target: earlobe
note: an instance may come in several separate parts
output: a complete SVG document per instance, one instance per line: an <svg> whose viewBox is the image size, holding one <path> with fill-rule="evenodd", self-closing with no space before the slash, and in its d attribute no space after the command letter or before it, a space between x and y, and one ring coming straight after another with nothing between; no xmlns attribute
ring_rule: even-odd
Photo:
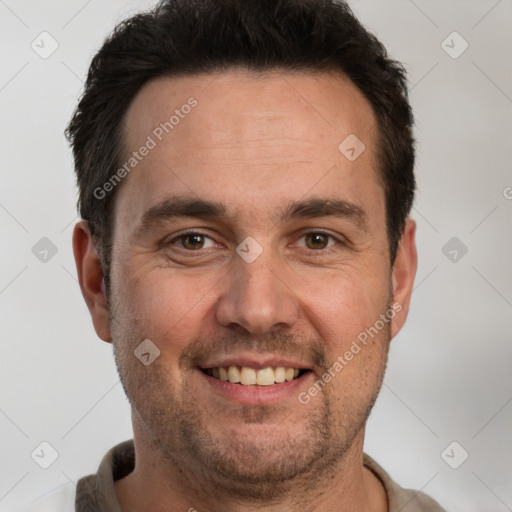
<svg viewBox="0 0 512 512"><path fill-rule="evenodd" d="M109 315L103 271L101 265L87 221L81 221L74 227L73 238L73 248L79 283L84 298L91 315L95 330L99 338L107 342L111 342L111 337L109 325Z"/></svg>
<svg viewBox="0 0 512 512"><path fill-rule="evenodd" d="M392 272L392 291L393 293L392 304L396 304L395 309L397 313L393 319L392 326L392 338L397 334L404 324L408 314L410 299L413 288L417 267L417 254L415 240L415 233L416 225L414 220L407 217L403 234L399 244L395 261Z"/></svg>

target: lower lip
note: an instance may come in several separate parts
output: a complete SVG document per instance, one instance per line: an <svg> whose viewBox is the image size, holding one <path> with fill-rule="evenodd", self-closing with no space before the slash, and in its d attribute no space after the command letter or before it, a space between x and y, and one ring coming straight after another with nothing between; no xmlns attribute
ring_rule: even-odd
<svg viewBox="0 0 512 512"><path fill-rule="evenodd" d="M313 372L307 372L297 379L267 386L249 385L243 385L222 380L209 376L200 370L197 370L216 395L221 396L229 400L237 402L244 405L264 405L278 403L293 398L297 398L301 388L305 385L305 381L313 375Z"/></svg>

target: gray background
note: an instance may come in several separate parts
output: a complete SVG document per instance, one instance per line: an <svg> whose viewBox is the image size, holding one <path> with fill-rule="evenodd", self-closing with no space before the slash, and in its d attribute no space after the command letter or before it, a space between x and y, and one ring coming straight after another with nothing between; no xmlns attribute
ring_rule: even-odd
<svg viewBox="0 0 512 512"><path fill-rule="evenodd" d="M512 398L510 323L512 303L511 247L512 209L511 141L512 125L511 42L512 1L357 0L350 3L362 21L382 39L392 55L406 64L411 85L411 98L417 121L419 194L412 214L418 224L419 267L408 324L392 343L389 368L380 397L369 421L366 449L401 485L426 491L451 511L512 511L512 450L511 446ZM103 454L114 444L131 437L129 407L118 380L109 345L97 340L77 284L70 239L76 216L71 156L62 133L78 98L90 58L117 21L150 3L139 0L48 0L44 1L0 0L0 86L1 166L0 217L3 249L0 253L0 451L0 510L4 512L95 470ZM43 441L49 442L60 456L46 471L32 460L31 453ZM60 46L45 60L31 48L32 40L40 52L51 49L51 39L40 40L46 30ZM47 242L38 242L46 236L58 250L41 261ZM464 47L464 39L470 47L455 59Z"/></svg>

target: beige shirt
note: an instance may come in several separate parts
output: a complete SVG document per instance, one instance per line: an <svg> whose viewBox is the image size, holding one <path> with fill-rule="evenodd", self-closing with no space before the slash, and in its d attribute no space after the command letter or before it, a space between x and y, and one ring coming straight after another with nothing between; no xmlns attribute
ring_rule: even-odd
<svg viewBox="0 0 512 512"><path fill-rule="evenodd" d="M80 479L77 485L75 506L77 512L122 512L115 492L114 481L122 478L133 471L135 463L135 454L133 440L122 443L111 449L104 457L99 467L98 473ZM375 474L382 483L386 491L388 499L388 512L445 512L434 500L421 492L404 489L397 485L381 467L365 453L364 458L364 465Z"/></svg>

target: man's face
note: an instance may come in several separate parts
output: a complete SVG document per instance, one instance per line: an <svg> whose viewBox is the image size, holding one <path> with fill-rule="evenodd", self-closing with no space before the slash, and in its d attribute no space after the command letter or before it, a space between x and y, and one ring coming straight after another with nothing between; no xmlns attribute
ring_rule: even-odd
<svg viewBox="0 0 512 512"><path fill-rule="evenodd" d="M349 361L344 355L362 332L371 327L389 310L393 295L385 215L385 196L378 169L376 120L368 102L350 81L337 74L269 74L258 77L242 71L160 79L150 82L138 93L125 118L126 160L151 138L155 144L120 186L115 205L114 245L112 255L110 328L120 374L133 408L134 429L169 462L177 461L184 470L224 482L277 483L314 468L319 471L348 450L353 442L362 443L364 424L382 382L390 338L400 326L385 323ZM353 162L337 147L352 133L365 144L365 151ZM133 352L147 338L161 351L158 358L146 366ZM258 369L261 385L225 382L224 367L232 379L251 383ZM331 368L331 378L313 392L308 391ZM156 129L174 114L173 128ZM288 382L293 368L301 370L297 378ZM192 96L198 105L181 109ZM346 363L332 368L340 355Z"/></svg>

